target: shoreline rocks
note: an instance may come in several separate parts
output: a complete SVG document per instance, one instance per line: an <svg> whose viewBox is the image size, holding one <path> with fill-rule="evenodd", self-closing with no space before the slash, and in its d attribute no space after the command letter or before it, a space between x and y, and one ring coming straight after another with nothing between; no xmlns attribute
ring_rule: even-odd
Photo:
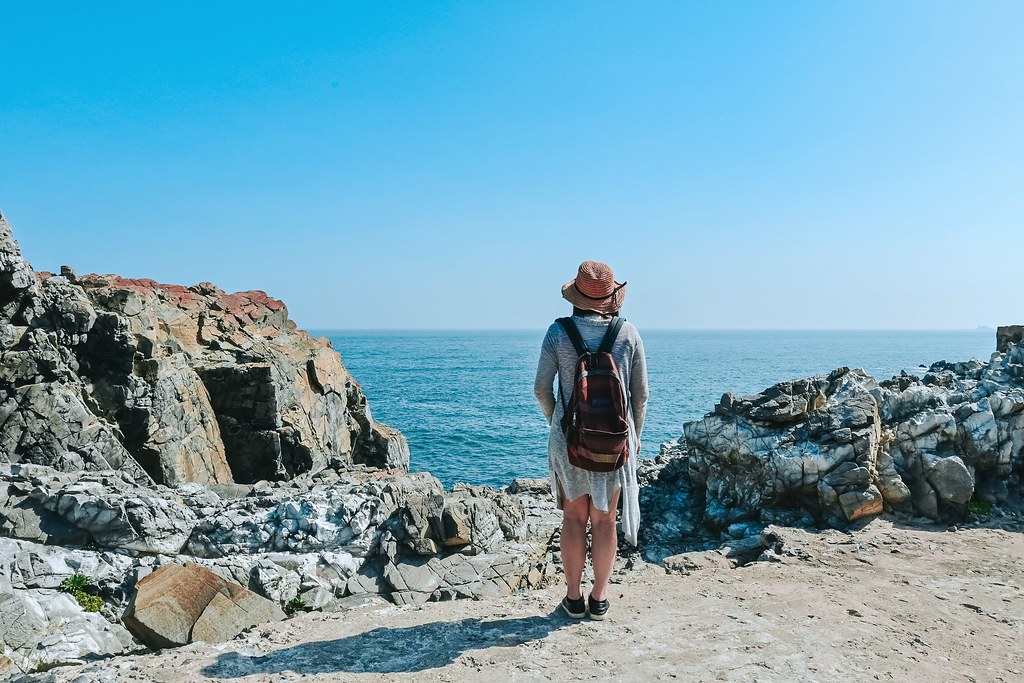
<svg viewBox="0 0 1024 683"><path fill-rule="evenodd" d="M681 442L665 449L685 458L694 501L704 507L700 522L712 530L722 530L739 521L764 521L790 510L809 514L818 525L839 527L886 512L916 515L935 521L956 522L968 515L968 503L1005 503L1011 495L1021 496L1024 471L1024 346L1007 341L1004 351L996 351L988 362L934 363L922 377L905 374L880 382L860 370L839 369L827 375L780 383L755 396L739 397L728 394L703 419L686 424Z"/></svg>
<svg viewBox="0 0 1024 683"><path fill-rule="evenodd" d="M7 221L0 219L0 460L46 465L65 471L120 470L139 483L176 484L186 482L223 484L292 479L305 473L360 464L387 469L408 469L408 446L401 433L374 422L364 395L326 338L313 339L290 320L284 303L260 291L227 293L207 282L188 287L109 275L77 275L66 266L60 275L34 271L23 258Z"/></svg>
<svg viewBox="0 0 1024 683"><path fill-rule="evenodd" d="M877 469L877 454L881 427L876 403L870 391L875 382L863 372L841 368L826 376L779 383L758 396L738 398L727 393L713 411L702 420L684 425L686 444L690 452L689 469L691 480L705 491L705 523L721 529L770 505L776 507L809 507L821 518L838 524L881 511L881 495L871 476Z"/></svg>

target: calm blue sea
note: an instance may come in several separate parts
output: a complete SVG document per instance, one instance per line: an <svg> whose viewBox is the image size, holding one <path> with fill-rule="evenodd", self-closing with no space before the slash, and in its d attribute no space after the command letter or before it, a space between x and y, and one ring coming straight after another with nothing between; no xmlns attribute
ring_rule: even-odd
<svg viewBox="0 0 1024 683"><path fill-rule="evenodd" d="M354 331L318 330L313 336L327 336L367 395L374 418L401 430L410 441L412 470L428 470L449 487L457 481L503 486L516 477L546 476L546 443L547 427L531 390L543 331ZM641 331L647 354L651 394L644 436L645 457L657 455L660 443L680 437L683 424L710 411L723 393L753 394L779 381L823 373L842 366L860 367L880 379L941 360L988 359L996 344L992 330L963 331Z"/></svg>

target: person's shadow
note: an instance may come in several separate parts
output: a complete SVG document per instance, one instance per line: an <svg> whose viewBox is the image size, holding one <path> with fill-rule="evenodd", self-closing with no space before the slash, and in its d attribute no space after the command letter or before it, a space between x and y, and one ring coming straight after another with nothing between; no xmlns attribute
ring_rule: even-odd
<svg viewBox="0 0 1024 683"><path fill-rule="evenodd" d="M304 674L343 672L360 673L364 672L387 673L416 672L447 665L467 650L494 647L513 647L542 638L569 623L569 619L558 610L549 615L510 619L483 620L478 618L469 618L451 622L442 621L401 628L380 627L366 632L334 640L303 643L256 657L231 652L220 655L217 661L205 667L201 672L207 677L225 679L257 674L272 674L287 671Z"/></svg>

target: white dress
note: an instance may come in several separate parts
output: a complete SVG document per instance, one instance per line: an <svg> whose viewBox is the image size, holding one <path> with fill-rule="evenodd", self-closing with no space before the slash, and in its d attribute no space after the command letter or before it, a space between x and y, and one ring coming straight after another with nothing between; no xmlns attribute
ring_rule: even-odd
<svg viewBox="0 0 1024 683"><path fill-rule="evenodd" d="M548 456L551 490L560 510L563 505L562 493L569 501L588 494L596 508L607 512L616 489L621 489L622 510L621 525L626 540L636 547L639 524L638 488L636 475L637 457L633 454L621 469L611 472L593 472L576 467L569 462L565 440L560 424L565 402L570 398L578 356L570 339L559 323L552 323L543 341L535 381L535 393L549 422ZM611 351L627 394L627 414L630 427L630 453L638 454L648 395L646 364L642 342L636 327L624 321ZM571 316L589 349L596 351L612 318L594 314ZM561 380L563 398L557 399L556 377Z"/></svg>

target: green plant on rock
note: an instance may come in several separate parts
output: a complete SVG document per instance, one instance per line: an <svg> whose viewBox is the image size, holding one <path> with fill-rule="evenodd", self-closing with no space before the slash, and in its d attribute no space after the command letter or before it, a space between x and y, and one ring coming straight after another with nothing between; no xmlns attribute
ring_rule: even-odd
<svg viewBox="0 0 1024 683"><path fill-rule="evenodd" d="M102 597L88 594L83 591L80 591L73 594L73 596L83 609L87 612L99 612L105 604Z"/></svg>
<svg viewBox="0 0 1024 683"><path fill-rule="evenodd" d="M286 603L283 608L286 615L291 616L299 612L303 612L308 611L308 607L304 599L300 596L296 596Z"/></svg>
<svg viewBox="0 0 1024 683"><path fill-rule="evenodd" d="M73 594L80 591L84 591L91 583L89 577L81 573L77 573L61 581L59 588L61 591Z"/></svg>
<svg viewBox="0 0 1024 683"><path fill-rule="evenodd" d="M81 573L76 573L62 581L59 586L59 590L70 594L86 612L99 612L104 604L104 600L99 596L89 594L86 590L91 584L89 577Z"/></svg>
<svg viewBox="0 0 1024 683"><path fill-rule="evenodd" d="M990 514L993 508L993 504L989 501L971 500L968 504L968 509L970 513L980 516Z"/></svg>

